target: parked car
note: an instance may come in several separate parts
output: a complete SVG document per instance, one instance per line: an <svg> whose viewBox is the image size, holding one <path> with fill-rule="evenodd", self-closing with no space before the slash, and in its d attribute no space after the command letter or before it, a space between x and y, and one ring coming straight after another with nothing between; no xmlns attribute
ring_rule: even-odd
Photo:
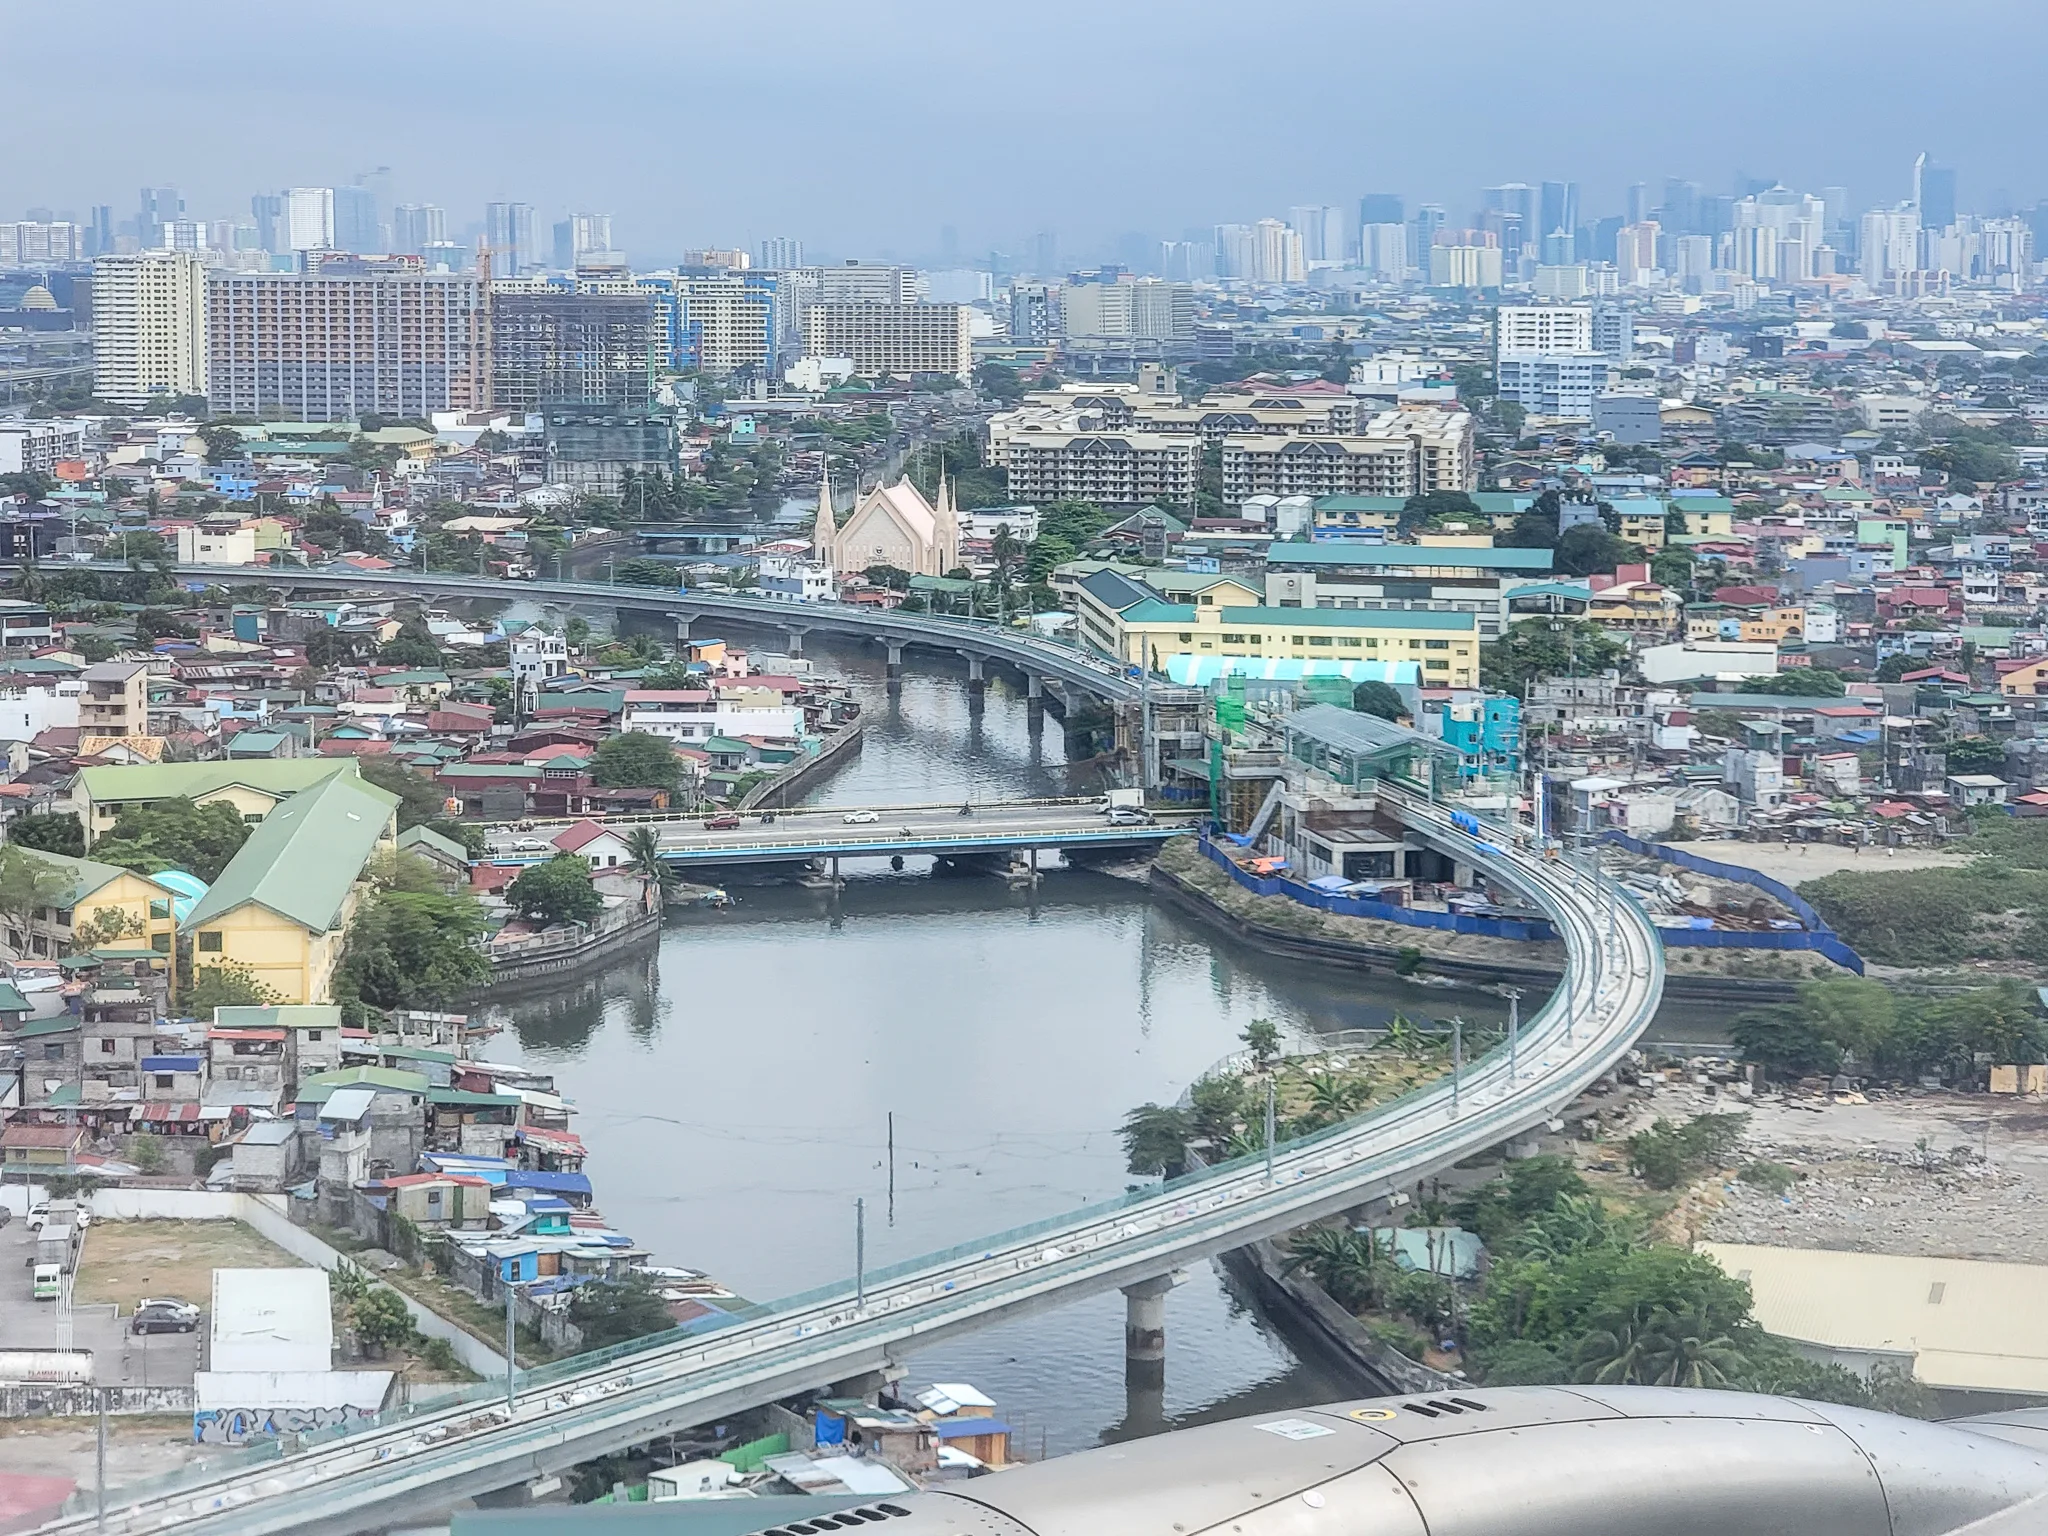
<svg viewBox="0 0 2048 1536"><path fill-rule="evenodd" d="M530 837L521 837L514 841L511 846L514 852L544 852L551 846L541 839Z"/></svg>
<svg viewBox="0 0 2048 1536"><path fill-rule="evenodd" d="M741 817L735 813L728 812L705 818L704 828L711 831L734 830L742 825Z"/></svg>
<svg viewBox="0 0 2048 1536"><path fill-rule="evenodd" d="M131 1321L130 1332L137 1334L168 1332L194 1332L201 1313L196 1305L173 1298L144 1298L137 1306Z"/></svg>
<svg viewBox="0 0 2048 1536"><path fill-rule="evenodd" d="M90 1213L85 1207L65 1201L56 1214L60 1224L70 1225L82 1230L90 1225ZM50 1202L46 1200L37 1202L31 1207L27 1221L27 1228L33 1234L40 1234L52 1217Z"/></svg>
<svg viewBox="0 0 2048 1536"><path fill-rule="evenodd" d="M843 824L874 824L879 822L880 818L879 813L872 809L863 809L846 813L842 818Z"/></svg>

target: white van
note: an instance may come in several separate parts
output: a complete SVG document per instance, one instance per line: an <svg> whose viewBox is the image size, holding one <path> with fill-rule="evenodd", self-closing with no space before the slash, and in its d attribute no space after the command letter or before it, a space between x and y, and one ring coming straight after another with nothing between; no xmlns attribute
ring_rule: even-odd
<svg viewBox="0 0 2048 1536"><path fill-rule="evenodd" d="M39 1263L34 1266L32 1281L32 1299L39 1301L56 1301L61 1297L63 1266L53 1263Z"/></svg>

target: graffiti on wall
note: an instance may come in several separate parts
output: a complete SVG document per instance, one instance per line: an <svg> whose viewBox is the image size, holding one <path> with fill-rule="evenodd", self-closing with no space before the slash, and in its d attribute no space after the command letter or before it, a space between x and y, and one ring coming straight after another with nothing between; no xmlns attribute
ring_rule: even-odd
<svg viewBox="0 0 2048 1536"><path fill-rule="evenodd" d="M330 1407L201 1409L194 1412L193 1439L196 1444L239 1445L255 1439L272 1438L330 1428L373 1416L374 1410L343 1405Z"/></svg>

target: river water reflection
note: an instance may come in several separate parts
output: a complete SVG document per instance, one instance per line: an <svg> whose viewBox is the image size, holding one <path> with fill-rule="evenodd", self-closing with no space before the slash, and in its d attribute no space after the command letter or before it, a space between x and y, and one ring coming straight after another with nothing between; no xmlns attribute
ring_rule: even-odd
<svg viewBox="0 0 2048 1536"><path fill-rule="evenodd" d="M918 864L902 873L851 864L842 896L794 886L735 887L735 908L674 917L654 951L562 989L509 1002L494 1053L548 1066L576 1105L603 1211L664 1261L700 1266L756 1300L770 1300L852 1274L856 1197L866 1201L868 1265L878 1267L1117 1195L1128 1185L1116 1128L1126 1109L1148 1100L1170 1102L1262 1016L1300 1034L1384 1023L1393 1012L1497 1021L1500 1001L1479 989L1437 989L1271 960L1153 904L1137 881L1077 870L1050 874L1035 896L986 877L937 877ZM948 673L912 671L891 700L875 656L812 647L822 666L858 680L870 725L862 756L815 796L822 803L888 803L1041 795L1096 787L1087 770L1068 770L1056 721L1032 731L1021 698L996 682L979 712ZM971 1380L997 1400L1033 1452L1073 1450L1144 1426L1125 1426L1121 1298L1113 1293L954 1341L908 1360L914 1379ZM1328 1400L1361 1390L1340 1368L1301 1358L1205 1264L1169 1300L1166 1417L1173 1422Z"/></svg>

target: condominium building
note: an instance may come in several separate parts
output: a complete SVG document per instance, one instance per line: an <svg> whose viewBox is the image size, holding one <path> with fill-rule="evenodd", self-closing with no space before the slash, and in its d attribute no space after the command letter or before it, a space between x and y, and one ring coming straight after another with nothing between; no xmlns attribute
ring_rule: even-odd
<svg viewBox="0 0 2048 1536"><path fill-rule="evenodd" d="M1222 493L1226 501L1242 501L1254 495L1303 496L1357 495L1406 496L1438 490L1471 492L1478 484L1471 416L1464 412L1430 408L1379 412L1358 435L1232 435L1222 441Z"/></svg>
<svg viewBox="0 0 2048 1536"><path fill-rule="evenodd" d="M1078 433L1023 431L1009 438L1001 453L1011 497L1021 503L1041 504L1066 499L1086 500L1105 505L1164 503L1189 504L1194 500L1202 450L1200 438L1139 432L1100 432Z"/></svg>
<svg viewBox="0 0 2048 1536"><path fill-rule="evenodd" d="M1499 246L1465 245L1432 245L1428 252L1429 284L1438 287L1497 289L1503 280L1503 253Z"/></svg>
<svg viewBox="0 0 2048 1536"><path fill-rule="evenodd" d="M1594 352L1594 312L1590 306L1546 304L1542 305L1502 305L1497 312L1496 355L1582 353Z"/></svg>
<svg viewBox="0 0 2048 1536"><path fill-rule="evenodd" d="M419 258L393 257L380 260L329 259L303 274L215 273L207 287L208 391L215 414L282 414L286 419L351 420L364 412L423 417L434 411L470 409L485 404L486 333L483 296L475 276L424 271Z"/></svg>
<svg viewBox="0 0 2048 1536"><path fill-rule="evenodd" d="M851 358L855 374L868 377L950 374L965 380L972 368L969 306L943 304L834 302L822 300L806 307L802 319L803 344L808 355ZM826 268L827 275L847 269Z"/></svg>
<svg viewBox="0 0 2048 1536"><path fill-rule="evenodd" d="M331 187L297 187L286 190L282 195L287 249L301 251L327 250L335 248L335 194Z"/></svg>
<svg viewBox="0 0 2048 1536"><path fill-rule="evenodd" d="M582 292L562 287L501 293L495 283L489 298L490 399L493 406L531 412L552 404L606 405L631 409L646 406L652 395L656 301L651 293Z"/></svg>
<svg viewBox="0 0 2048 1536"><path fill-rule="evenodd" d="M724 377L746 369L770 369L778 353L780 338L780 273L773 271L735 271L722 274L683 276L676 281L679 367L700 369L712 377Z"/></svg>
<svg viewBox="0 0 2048 1536"><path fill-rule="evenodd" d="M156 251L98 256L93 272L94 397L125 406L140 406L159 396L204 395L209 387L207 271L198 253Z"/></svg>
<svg viewBox="0 0 2048 1536"><path fill-rule="evenodd" d="M816 278L815 289L817 302L829 304L866 303L889 305L913 305L919 300L918 274L914 268L849 261L839 265L814 268Z"/></svg>
<svg viewBox="0 0 2048 1536"><path fill-rule="evenodd" d="M1060 290L1064 335L1069 338L1132 338L1162 341L1187 341L1193 338L1195 315L1193 288L1190 284L1141 279L1133 281L1075 283Z"/></svg>
<svg viewBox="0 0 2048 1536"><path fill-rule="evenodd" d="M0 222L0 265L33 265L49 262L70 262L84 259L85 232L82 226L68 222L23 221L19 222Z"/></svg>
<svg viewBox="0 0 2048 1536"><path fill-rule="evenodd" d="M1532 414L1551 417L1591 418L1595 399L1608 388L1610 359L1601 352L1562 354L1501 354L1496 367L1496 386L1500 398L1516 402Z"/></svg>

